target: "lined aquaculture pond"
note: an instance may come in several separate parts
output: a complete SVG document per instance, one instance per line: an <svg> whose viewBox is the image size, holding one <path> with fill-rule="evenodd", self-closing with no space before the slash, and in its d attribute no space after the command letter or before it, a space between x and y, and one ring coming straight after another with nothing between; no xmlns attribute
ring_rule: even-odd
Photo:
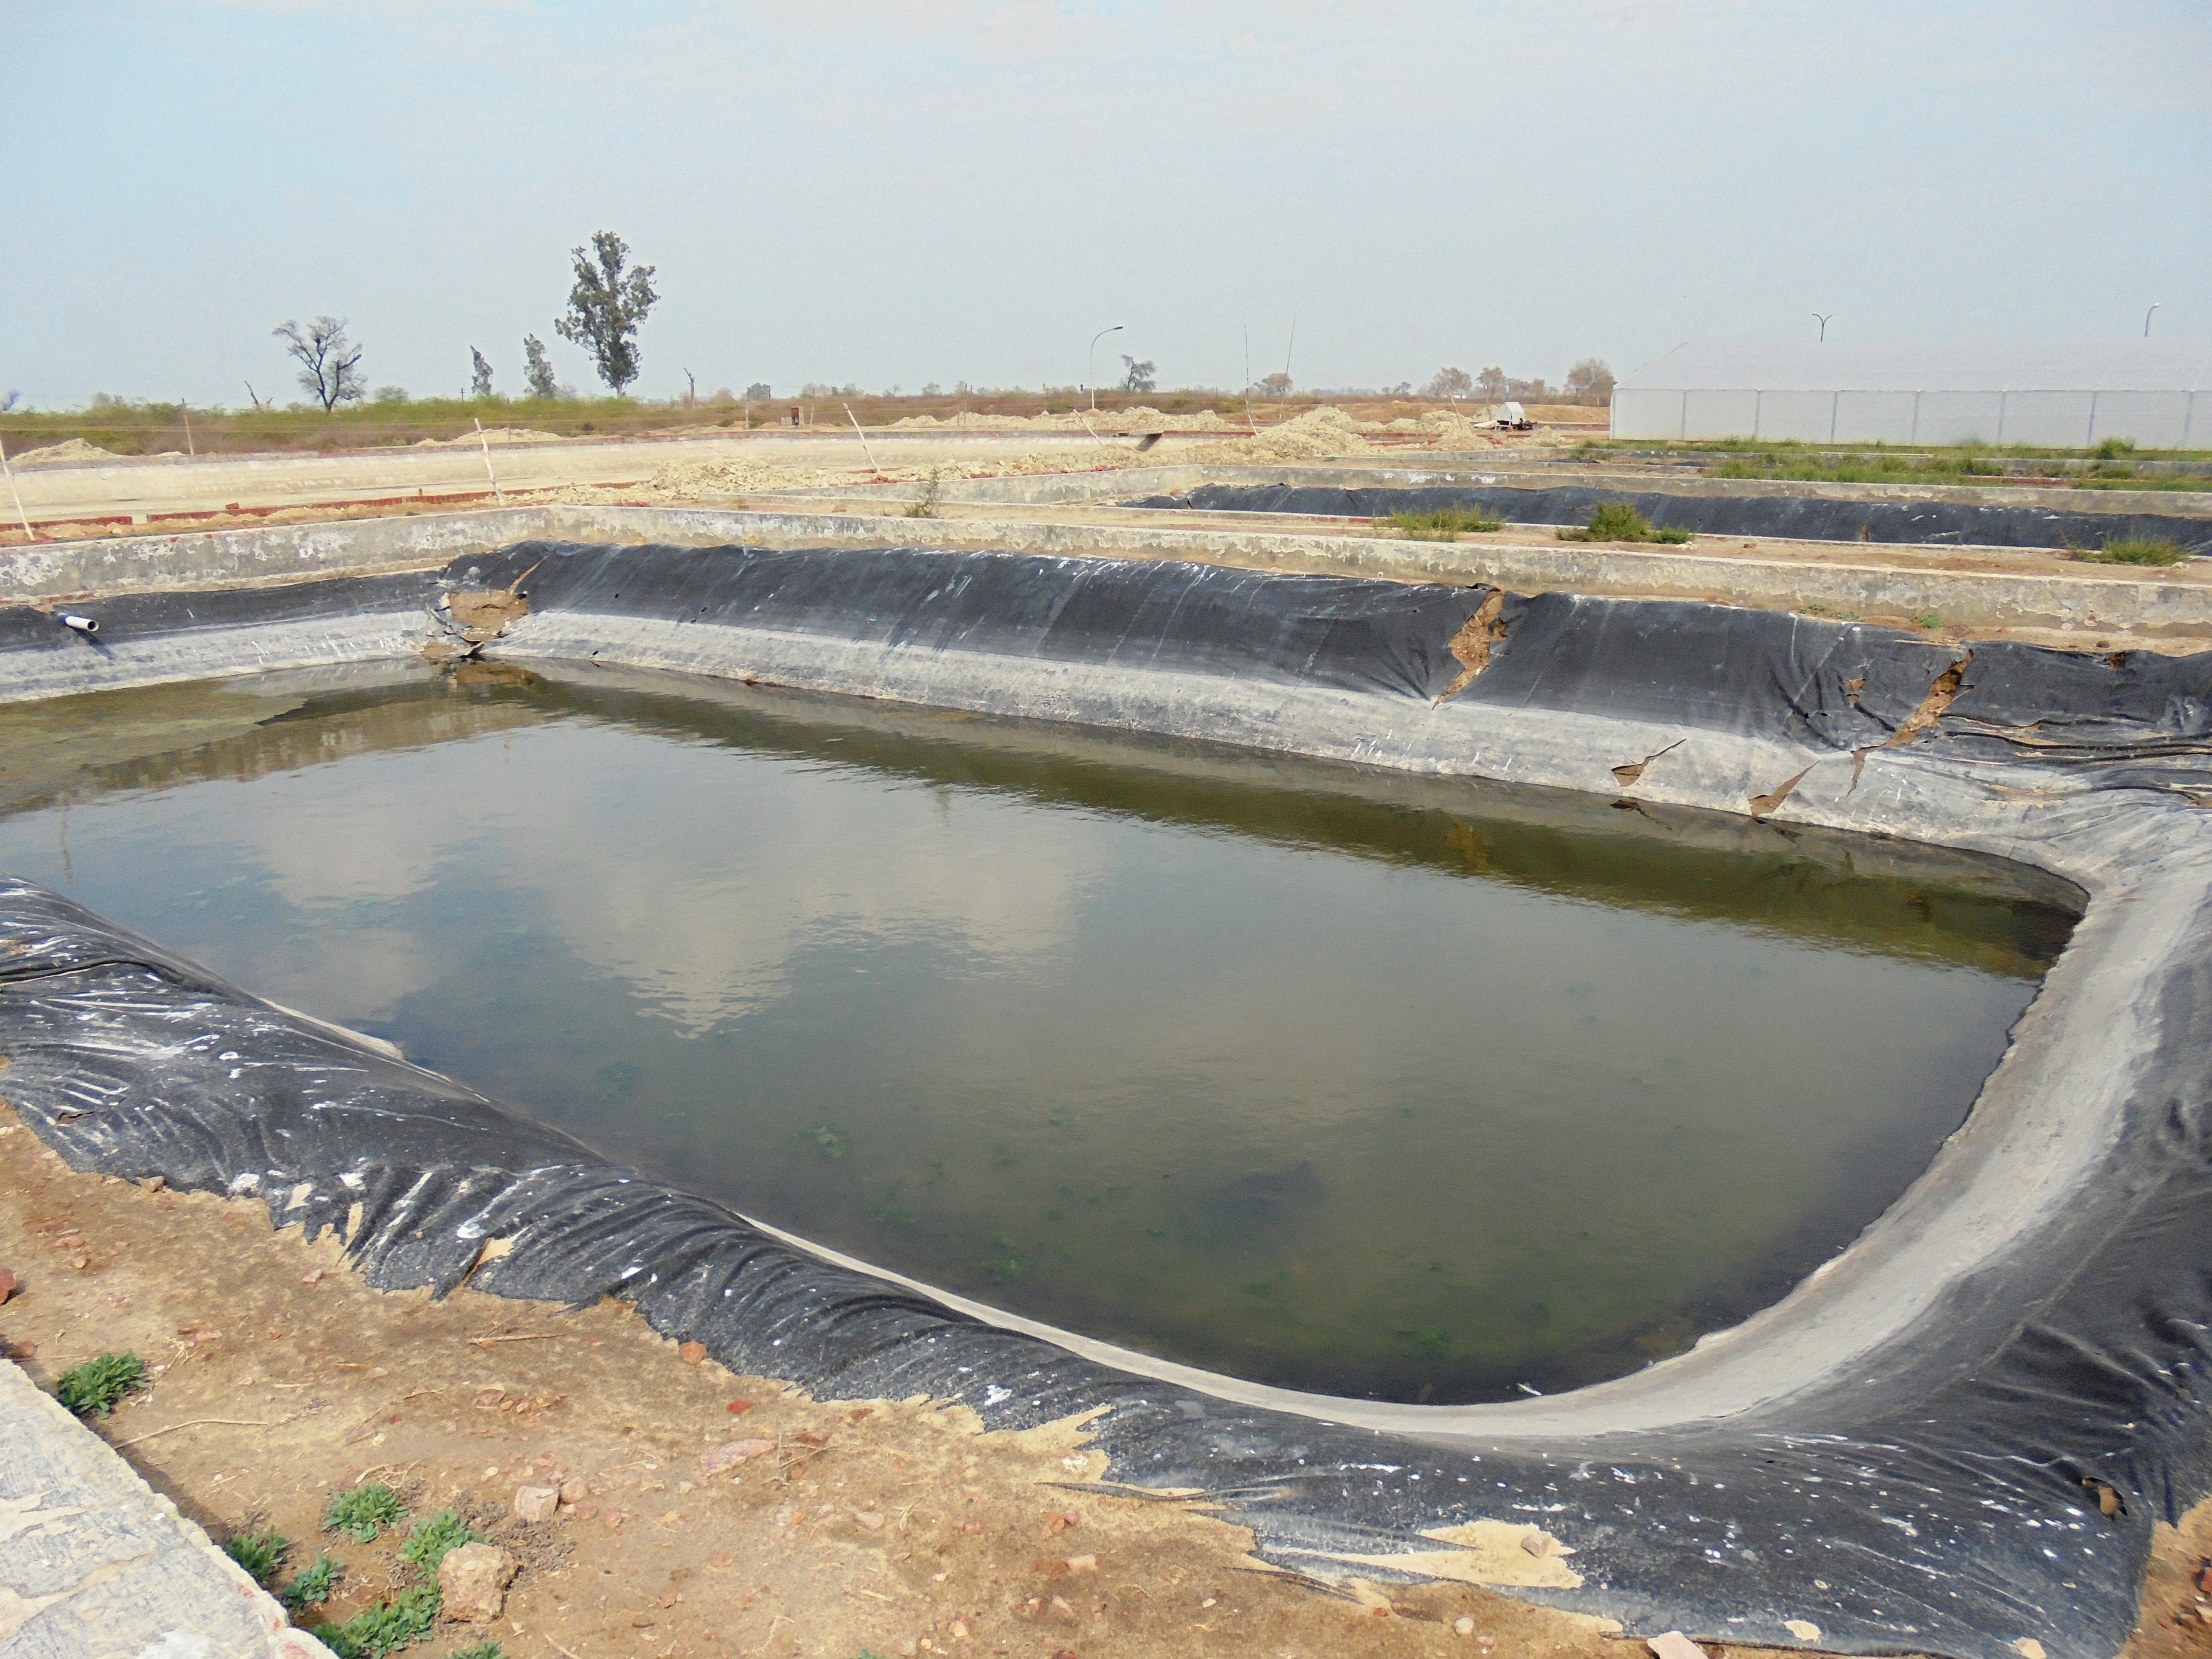
<svg viewBox="0 0 2212 1659"><path fill-rule="evenodd" d="M47 884L274 1000L360 1029L637 1167L828 1246L994 1305L1185 1362L1291 1387L1437 1403L1553 1392L1636 1369L1771 1302L1882 1212L1958 1126L2074 921L2068 890L2015 865L1703 815L640 674L471 665L235 681L0 708L0 869Z"/></svg>

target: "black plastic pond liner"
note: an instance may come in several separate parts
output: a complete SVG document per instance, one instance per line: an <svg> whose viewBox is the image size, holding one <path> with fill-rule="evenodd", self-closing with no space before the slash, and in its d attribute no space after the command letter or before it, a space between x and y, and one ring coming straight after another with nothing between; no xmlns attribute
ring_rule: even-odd
<svg viewBox="0 0 2212 1659"><path fill-rule="evenodd" d="M1853 1362L1721 1412L1600 1431L1517 1432L1508 1417L1415 1416L1385 1431L1119 1370L792 1247L713 1203L641 1176L450 1080L358 1048L38 887L0 880L0 1091L75 1168L264 1198L278 1224L339 1228L369 1282L581 1303L618 1295L669 1338L700 1340L733 1370L793 1380L821 1397L932 1397L969 1404L994 1428L1024 1427L1088 1412L1112 1482L1207 1493L1273 1562L1325 1576L1396 1577L1389 1557L1454 1547L1431 1534L1484 1521L1540 1527L1572 1549L1571 1574L1510 1593L1657 1630L1743 1643L1999 1657L2032 1638L2055 1659L2109 1655L2129 1634L2153 1528L2212 1491L2207 1333L2212 1330L2212 884L2200 878L2212 777L2212 657L2086 659L2011 645L1978 646L1947 709L1928 701L1961 653L1902 633L1715 606L1548 595L1493 608L1502 635L1471 684L1450 647L1492 592L1157 563L884 550L807 553L534 544L456 562L445 586L524 586L532 613L501 646L578 657L686 652L738 678L778 650L836 647L856 683L973 660L1024 666L1036 715L1103 725L1166 696L1257 696L1280 718L1319 707L1379 734L1517 730L1540 748L1565 729L1554 710L1734 752L1777 744L1832 767L1838 785L1903 804L1968 791L2002 823L2046 823L2072 869L2111 872L2069 951L2126 956L2124 1010L2146 1034L2123 1058L2126 1094L2031 1234L2002 1240ZM2141 915L2181 944L2148 963L2116 922ZM1623 1204L1726 1203L1727 1194L1623 1192Z"/></svg>
<svg viewBox="0 0 2212 1659"><path fill-rule="evenodd" d="M1793 495L1697 495L1565 485L1539 489L1498 486L1425 486L1398 488L1209 484L1180 495L1153 495L1126 504L1141 507L1379 518L1400 512L1422 514L1445 508L1474 508L1508 523L1565 527L1586 525L1600 502L1626 501L1656 526L1714 535L1894 544L1943 544L2046 549L2099 549L2115 538L2156 538L2173 540L2185 553L2212 556L2212 517L2179 514L2067 512L2046 507L1919 501L1869 501Z"/></svg>

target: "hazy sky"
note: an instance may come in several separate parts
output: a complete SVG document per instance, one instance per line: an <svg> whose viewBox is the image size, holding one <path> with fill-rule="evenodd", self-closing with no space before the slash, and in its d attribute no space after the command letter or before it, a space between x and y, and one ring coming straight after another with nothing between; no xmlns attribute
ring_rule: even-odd
<svg viewBox="0 0 2212 1659"><path fill-rule="evenodd" d="M0 247L0 383L49 408L108 393L244 405L246 389L296 397L272 325L326 312L349 318L370 381L432 394L464 390L474 343L519 392L524 332L546 339L563 380L592 385L583 354L553 336L572 245L612 228L658 270L663 301L643 331L641 396L765 382L1073 384L1099 327L1101 380L1123 349L1156 361L1164 384L1239 384L1249 325L1254 375L1290 366L1302 386L1420 382L1444 363L1556 379L1585 353L1626 370L1687 338L1809 337L1817 309L1838 340L2134 337L2154 300L2159 332L2212 334L2212 9L2200 1L1462 0L1451 4L1076 3L1076 0L810 0L801 4L477 3L125 4L0 0L7 225Z"/></svg>

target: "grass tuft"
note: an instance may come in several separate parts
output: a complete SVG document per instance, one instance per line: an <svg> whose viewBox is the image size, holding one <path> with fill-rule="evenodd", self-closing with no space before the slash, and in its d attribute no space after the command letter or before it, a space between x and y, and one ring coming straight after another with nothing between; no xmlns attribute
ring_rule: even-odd
<svg viewBox="0 0 2212 1659"><path fill-rule="evenodd" d="M1503 520L1474 508L1442 507L1422 512L1401 511L1389 514L1385 523L1409 538L1426 541L1449 542L1461 534L1490 532L1503 528Z"/></svg>
<svg viewBox="0 0 2212 1659"><path fill-rule="evenodd" d="M2180 563L2190 556L2173 538L2154 537L2129 537L2109 539L2100 549L2072 549L2071 556L2077 561L2140 566L2169 566Z"/></svg>
<svg viewBox="0 0 2212 1659"><path fill-rule="evenodd" d="M1686 530L1655 528L1641 511L1627 501L1611 501L1600 503L1595 508L1587 526L1581 529L1563 529L1555 532L1559 539L1587 542L1621 542L1680 544L1692 540L1692 533Z"/></svg>
<svg viewBox="0 0 2212 1659"><path fill-rule="evenodd" d="M364 1543L374 1541L383 1528L394 1524L405 1516L406 1508L389 1486L373 1481L332 1497L326 1509L323 1523L325 1530L346 1534Z"/></svg>
<svg viewBox="0 0 2212 1659"><path fill-rule="evenodd" d="M485 1535L468 1528L454 1510L441 1511L416 1524L399 1554L427 1577L434 1575L446 1555L465 1543L488 1541Z"/></svg>
<svg viewBox="0 0 2212 1659"><path fill-rule="evenodd" d="M503 1650L499 1642L488 1640L453 1652L447 1659L505 1659Z"/></svg>
<svg viewBox="0 0 2212 1659"><path fill-rule="evenodd" d="M378 1604L340 1625L322 1625L310 1631L341 1659L379 1659L428 1638L443 1605L441 1595L434 1583L409 1590L393 1601Z"/></svg>
<svg viewBox="0 0 2212 1659"><path fill-rule="evenodd" d="M106 1415L130 1392L147 1385L144 1361L135 1353L104 1353L62 1374L56 1384L56 1396L65 1407L79 1416Z"/></svg>
<svg viewBox="0 0 2212 1659"><path fill-rule="evenodd" d="M277 1592L278 1599L287 1607L295 1611L325 1601L332 1595L343 1574L343 1564L329 1557L319 1555L314 1563L295 1577L291 1583Z"/></svg>
<svg viewBox="0 0 2212 1659"><path fill-rule="evenodd" d="M926 475L922 489L915 502L905 510L904 516L917 519L933 519L938 517L942 489L942 468L933 465Z"/></svg>
<svg viewBox="0 0 2212 1659"><path fill-rule="evenodd" d="M234 1534L222 1546L226 1555L265 1588L289 1548L289 1540L271 1528L262 1531Z"/></svg>

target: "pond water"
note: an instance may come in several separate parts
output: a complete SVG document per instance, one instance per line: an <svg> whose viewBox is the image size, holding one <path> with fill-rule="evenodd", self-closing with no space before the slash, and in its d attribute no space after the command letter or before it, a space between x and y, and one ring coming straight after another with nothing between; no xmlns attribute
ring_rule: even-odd
<svg viewBox="0 0 2212 1659"><path fill-rule="evenodd" d="M654 676L473 665L191 685L0 708L0 869L48 884L266 997L365 1030L635 1166L862 1259L1063 1327L1257 1381L1364 1396L1448 1402L1553 1392L1636 1369L1771 1302L1884 1211L1958 1126L2074 921L2069 889L2003 862L1679 811Z"/></svg>

